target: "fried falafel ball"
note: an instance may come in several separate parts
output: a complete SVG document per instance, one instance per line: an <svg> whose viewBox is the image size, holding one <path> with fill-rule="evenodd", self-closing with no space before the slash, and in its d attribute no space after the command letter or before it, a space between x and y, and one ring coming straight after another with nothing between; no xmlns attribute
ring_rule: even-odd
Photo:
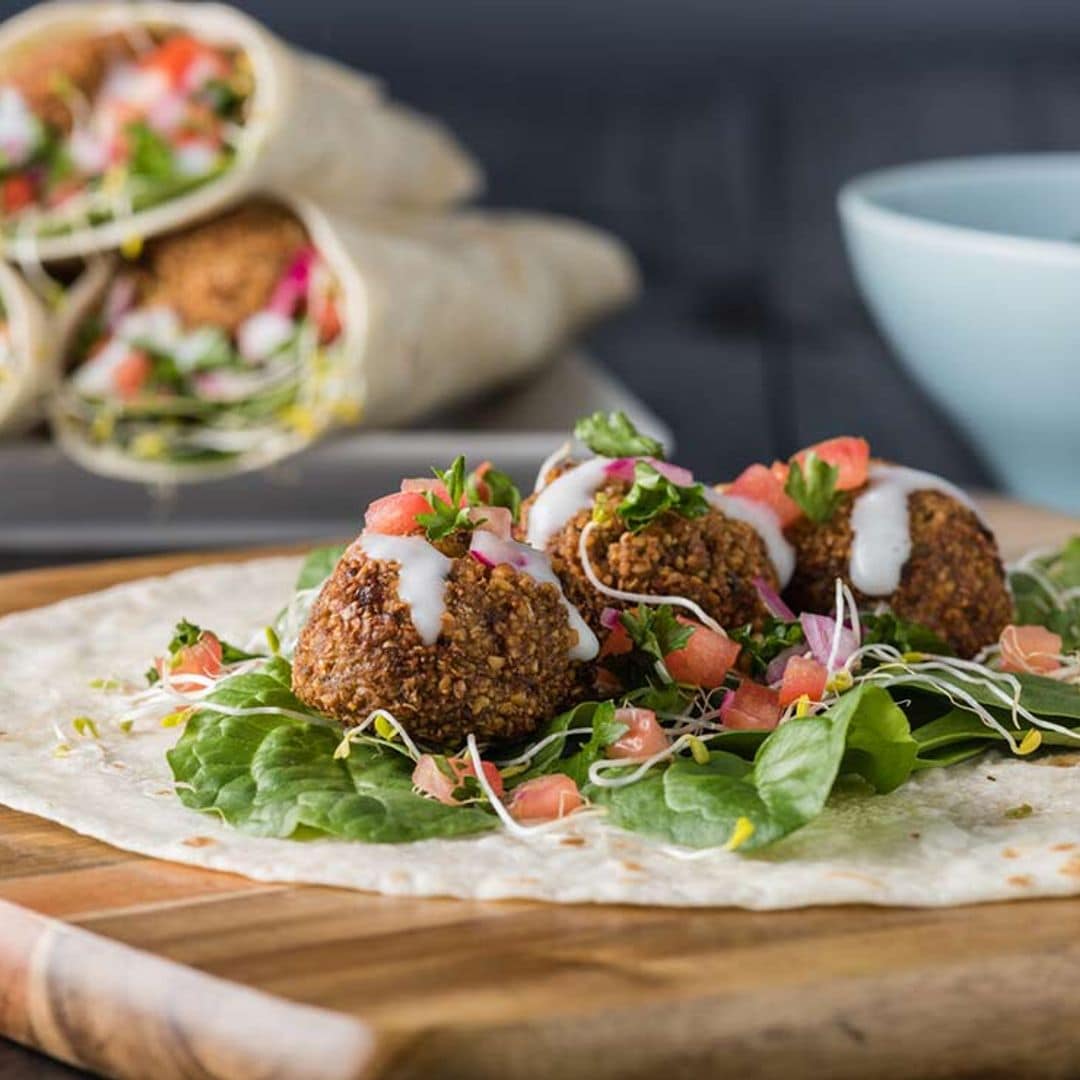
<svg viewBox="0 0 1080 1080"><path fill-rule="evenodd" d="M65 134L70 132L74 121L72 95L85 99L93 97L100 88L111 65L134 57L134 47L122 33L107 33L53 40L29 49L16 60L12 71L2 79L20 92L32 112L45 124Z"/></svg>
<svg viewBox="0 0 1080 1080"><path fill-rule="evenodd" d="M140 260L137 285L140 303L147 306L160 305L174 309L185 325L192 327L211 325L232 333L248 318L266 307L285 270L309 242L305 228L293 213L275 202L256 199L216 218L149 242Z"/></svg>
<svg viewBox="0 0 1080 1080"><path fill-rule="evenodd" d="M949 644L960 657L969 657L996 640L1012 617L1012 604L995 538L971 509L946 492L922 489L908 498L911 553L903 568L899 588L887 597L868 596L851 587L860 608L871 609L883 601L898 617L925 625ZM839 577L850 585L849 567L853 536L851 519L854 503L865 487L844 495L832 517L819 525L803 517L785 532L796 551L796 570L784 596L793 610L829 613L835 609L835 580Z"/></svg>
<svg viewBox="0 0 1080 1080"><path fill-rule="evenodd" d="M577 640L559 590L506 564L487 566L467 555L467 544L450 537L433 545L452 560L446 584L441 630L434 644L425 644L414 625L411 608L398 594L399 563L369 558L359 542L349 547L323 588L297 643L293 663L293 690L303 702L347 725L362 721L374 710L385 709L400 721L415 740L456 749L471 732L480 740L526 737L580 693L577 667L569 655Z"/></svg>
<svg viewBox="0 0 1080 1080"><path fill-rule="evenodd" d="M764 542L752 526L711 508L703 515L692 519L669 511L638 533L631 532L615 512L603 513L588 536L586 549L591 567L604 584L617 590L649 595L679 596L694 601L723 628L735 628L750 624L759 628L768 612L753 582L759 576L776 589L779 581ZM586 575L578 553L583 530L594 520L593 509L579 511L549 540L546 549L566 595L601 639L607 632L601 620L605 608L625 609L634 605L617 601L596 589ZM610 479L596 492L594 503L613 510L633 486L626 480ZM523 502L518 537L526 536L529 512L540 494L536 492ZM558 466L547 475L548 484L574 465Z"/></svg>

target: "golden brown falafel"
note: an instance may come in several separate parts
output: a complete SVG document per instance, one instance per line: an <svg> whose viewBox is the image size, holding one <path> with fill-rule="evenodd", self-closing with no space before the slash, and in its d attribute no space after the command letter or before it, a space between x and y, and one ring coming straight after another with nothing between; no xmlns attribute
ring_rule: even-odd
<svg viewBox="0 0 1080 1080"><path fill-rule="evenodd" d="M589 534L587 550L591 566L604 585L623 591L652 595L675 595L694 601L721 625L729 629L750 623L758 627L768 613L752 580L760 576L776 589L778 577L763 540L749 524L728 517L714 507L698 518L687 518L671 511L638 533L632 533L614 512L605 514ZM598 591L587 579L579 557L580 535L593 518L592 510L581 510L546 545L552 564L566 595L601 638L606 632L601 623L603 609L628 607ZM602 505L614 508L632 487L627 481L609 480L596 494ZM538 497L534 494L523 503L519 535L525 535L529 510ZM573 466L564 465L549 473L548 483Z"/></svg>
<svg viewBox="0 0 1080 1080"><path fill-rule="evenodd" d="M138 284L140 302L145 305L158 304L174 308L187 327L216 326L231 333L247 318L266 306L278 281L298 252L309 242L305 228L295 216L281 205L256 198L221 216L150 242L140 260Z"/></svg>
<svg viewBox="0 0 1080 1080"><path fill-rule="evenodd" d="M111 64L134 56L133 46L121 32L88 36L67 37L27 49L17 60L12 71L1 80L15 87L22 95L31 111L45 124L65 134L70 131L74 120L71 99L73 92L83 97L93 97L101 86Z"/></svg>
<svg viewBox="0 0 1080 1080"><path fill-rule="evenodd" d="M293 689L302 701L345 724L362 721L376 708L388 709L418 741L456 749L470 732L482 739L508 739L528 735L579 693L578 666L568 656L577 640L557 587L539 582L507 564L488 567L468 556L464 545L445 540L434 545L453 560L447 581L441 633L433 645L425 645L413 623L411 608L398 595L398 563L371 559L356 543L345 553L321 592L297 643L293 663Z"/></svg>
<svg viewBox="0 0 1080 1080"><path fill-rule="evenodd" d="M939 635L962 657L970 657L995 640L1012 616L1012 604L995 539L968 507L943 491L926 490L913 493L908 500L912 552L903 568L900 587L888 597L870 597L852 589L860 607L871 608L884 601L899 617L925 625ZM794 610L827 613L835 609L835 578L840 577L850 585L849 566L853 535L851 520L853 504L865 487L844 495L831 519L818 525L804 518L788 529L786 535L796 550L796 570L784 596Z"/></svg>

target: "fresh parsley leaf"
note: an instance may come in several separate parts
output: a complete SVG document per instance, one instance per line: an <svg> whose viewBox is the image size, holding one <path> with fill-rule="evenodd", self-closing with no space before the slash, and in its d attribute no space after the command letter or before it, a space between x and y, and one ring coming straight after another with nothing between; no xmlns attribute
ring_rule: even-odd
<svg viewBox="0 0 1080 1080"><path fill-rule="evenodd" d="M432 509L431 513L415 515L417 522L423 526L428 540L440 540L458 531L473 529L483 521L472 519L467 505L460 505L466 494L465 458L459 455L448 470L432 469L434 476L442 482L450 499L448 503L432 491L424 491L424 497Z"/></svg>
<svg viewBox="0 0 1080 1080"><path fill-rule="evenodd" d="M665 513L672 512L688 518L695 518L706 514L710 506L704 494L704 485L700 483L683 486L675 484L647 462L638 460L635 464L635 479L632 487L616 508L616 513L631 532L639 532Z"/></svg>
<svg viewBox="0 0 1080 1080"><path fill-rule="evenodd" d="M751 667L751 674L759 677L763 676L770 662L777 656L790 647L802 644L805 640L801 624L797 621L788 622L768 615L760 631L754 631L753 627L749 624L729 632L732 639L742 647L741 655L749 659Z"/></svg>
<svg viewBox="0 0 1080 1080"><path fill-rule="evenodd" d="M616 677L624 690L639 694L649 689L661 694L669 687L673 687L673 680L663 662L669 654L686 646L695 628L679 623L670 605L651 607L642 605L620 615L620 622L629 637L632 646L628 651L609 654L601 661L606 670ZM678 711L684 702L672 707L666 707L661 711ZM642 707L655 708L652 704L634 703ZM679 689L674 687L675 694L681 697Z"/></svg>
<svg viewBox="0 0 1080 1080"><path fill-rule="evenodd" d="M679 623L672 607L666 604L655 606L639 605L636 609L621 613L620 620L636 648L657 660L663 661L667 655L685 647L694 631L693 627Z"/></svg>
<svg viewBox="0 0 1080 1080"><path fill-rule="evenodd" d="M835 487L839 472L838 466L829 465L813 451L809 451L803 464L796 459L791 460L788 478L785 487L785 493L796 502L810 520L816 523L826 522L832 517L841 498Z"/></svg>
<svg viewBox="0 0 1080 1080"><path fill-rule="evenodd" d="M645 456L662 459L664 455L664 447L659 441L639 432L623 411L608 412L598 411L579 420L574 429L574 436L597 455L615 458Z"/></svg>
<svg viewBox="0 0 1080 1080"><path fill-rule="evenodd" d="M507 474L493 467L488 467L481 476L475 471L469 474L466 489L469 505L484 505L502 507L510 510L512 520L515 524L519 519L522 497L518 488ZM486 487L486 496L482 496L480 490L481 483Z"/></svg>

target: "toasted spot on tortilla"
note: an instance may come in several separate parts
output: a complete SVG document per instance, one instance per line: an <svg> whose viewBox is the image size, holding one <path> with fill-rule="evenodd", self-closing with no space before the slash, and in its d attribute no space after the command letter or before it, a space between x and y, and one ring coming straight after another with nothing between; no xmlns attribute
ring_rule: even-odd
<svg viewBox="0 0 1080 1080"><path fill-rule="evenodd" d="M1033 763L1060 768L1066 768L1080 765L1080 753L1072 752L1050 754L1041 760Z"/></svg>
<svg viewBox="0 0 1080 1080"><path fill-rule="evenodd" d="M1080 877L1080 855L1075 855L1065 862L1058 870L1061 875L1072 877Z"/></svg>
<svg viewBox="0 0 1080 1080"><path fill-rule="evenodd" d="M1002 850L1003 857L1010 859L1018 858L1020 854L1015 848L1007 847Z"/></svg>
<svg viewBox="0 0 1080 1080"><path fill-rule="evenodd" d="M214 845L218 842L214 838L206 836L193 836L184 839L182 842L185 846L196 848L200 848Z"/></svg>
<svg viewBox="0 0 1080 1080"><path fill-rule="evenodd" d="M1064 842L1062 843L1058 843L1051 846L1050 850L1059 852L1070 851L1076 848L1076 843L1070 842Z"/></svg>
<svg viewBox="0 0 1080 1080"><path fill-rule="evenodd" d="M1024 888L1029 887L1033 884L1033 880L1030 875L1023 874L1019 875L1012 875L1007 880L1008 884L1018 887Z"/></svg>
<svg viewBox="0 0 1080 1080"><path fill-rule="evenodd" d="M564 846L585 846L586 842L585 837L578 835L568 835L560 839L560 844Z"/></svg>
<svg viewBox="0 0 1080 1080"><path fill-rule="evenodd" d="M628 860L623 860L621 865L626 870L633 873L641 873L645 872L645 868L636 862Z"/></svg>
<svg viewBox="0 0 1080 1080"><path fill-rule="evenodd" d="M884 888L884 883L878 879L867 875L852 871L831 871L825 876L836 878L845 878L865 883L870 885L875 888Z"/></svg>

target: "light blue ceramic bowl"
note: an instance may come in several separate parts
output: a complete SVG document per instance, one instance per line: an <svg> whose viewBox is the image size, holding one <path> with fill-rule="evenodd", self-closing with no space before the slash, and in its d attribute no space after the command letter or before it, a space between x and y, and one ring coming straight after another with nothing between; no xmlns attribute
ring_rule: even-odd
<svg viewBox="0 0 1080 1080"><path fill-rule="evenodd" d="M945 160L890 169L861 176L844 186L837 197L845 240L858 285L882 332L923 387L965 431L1012 494L1080 513L1080 154L1040 154Z"/></svg>

